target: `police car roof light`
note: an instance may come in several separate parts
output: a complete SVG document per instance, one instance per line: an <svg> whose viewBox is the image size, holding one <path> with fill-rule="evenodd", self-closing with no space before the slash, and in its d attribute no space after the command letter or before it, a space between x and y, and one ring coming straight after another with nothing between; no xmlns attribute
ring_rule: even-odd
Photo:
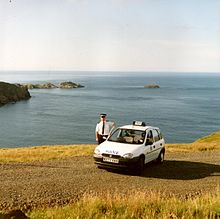
<svg viewBox="0 0 220 219"><path fill-rule="evenodd" d="M133 121L133 125L138 126L146 126L146 124L144 122L140 121Z"/></svg>

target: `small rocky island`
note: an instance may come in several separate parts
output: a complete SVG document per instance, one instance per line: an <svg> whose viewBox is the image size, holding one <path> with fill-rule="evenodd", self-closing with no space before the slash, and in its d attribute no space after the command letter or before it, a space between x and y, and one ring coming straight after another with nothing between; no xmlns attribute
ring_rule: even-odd
<svg viewBox="0 0 220 219"><path fill-rule="evenodd" d="M61 84L60 82L59 88L65 89L80 88L85 87L83 85L74 83L72 82L62 82Z"/></svg>
<svg viewBox="0 0 220 219"><path fill-rule="evenodd" d="M12 84L4 82L0 82L0 106L4 105L11 102L16 102L22 100L28 100L31 96L27 88L28 87L23 86L19 84Z"/></svg>
<svg viewBox="0 0 220 219"><path fill-rule="evenodd" d="M48 82L50 83L38 84L24 84L23 86L27 87L29 89L52 89L56 88L67 89L80 88L84 87L83 85L79 84L69 81L67 82L62 82L58 85L56 85L52 83Z"/></svg>
<svg viewBox="0 0 220 219"><path fill-rule="evenodd" d="M143 87L145 88L160 88L160 86L156 84L148 84Z"/></svg>

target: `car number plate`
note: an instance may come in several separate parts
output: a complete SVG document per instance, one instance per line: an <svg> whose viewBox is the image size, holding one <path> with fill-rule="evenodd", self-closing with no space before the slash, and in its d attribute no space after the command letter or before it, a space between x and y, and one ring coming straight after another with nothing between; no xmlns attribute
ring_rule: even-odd
<svg viewBox="0 0 220 219"><path fill-rule="evenodd" d="M119 160L117 159L105 157L104 156L103 161L108 162L115 163L119 163Z"/></svg>

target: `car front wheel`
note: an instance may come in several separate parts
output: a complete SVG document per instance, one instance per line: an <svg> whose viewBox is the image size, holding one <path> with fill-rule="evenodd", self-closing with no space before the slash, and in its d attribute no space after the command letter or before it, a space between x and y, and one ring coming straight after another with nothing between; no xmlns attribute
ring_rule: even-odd
<svg viewBox="0 0 220 219"><path fill-rule="evenodd" d="M137 163L136 172L137 175L141 175L144 169L144 165L145 165L144 161L144 157L140 157Z"/></svg>

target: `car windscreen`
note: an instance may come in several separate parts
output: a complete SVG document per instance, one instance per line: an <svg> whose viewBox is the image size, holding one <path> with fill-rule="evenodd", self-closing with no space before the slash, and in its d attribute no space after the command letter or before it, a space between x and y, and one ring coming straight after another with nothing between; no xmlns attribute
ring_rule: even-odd
<svg viewBox="0 0 220 219"><path fill-rule="evenodd" d="M120 143L133 144L143 144L145 139L145 131L140 130L128 129L124 129L118 128L120 129L115 130L109 138L108 141L116 142Z"/></svg>

